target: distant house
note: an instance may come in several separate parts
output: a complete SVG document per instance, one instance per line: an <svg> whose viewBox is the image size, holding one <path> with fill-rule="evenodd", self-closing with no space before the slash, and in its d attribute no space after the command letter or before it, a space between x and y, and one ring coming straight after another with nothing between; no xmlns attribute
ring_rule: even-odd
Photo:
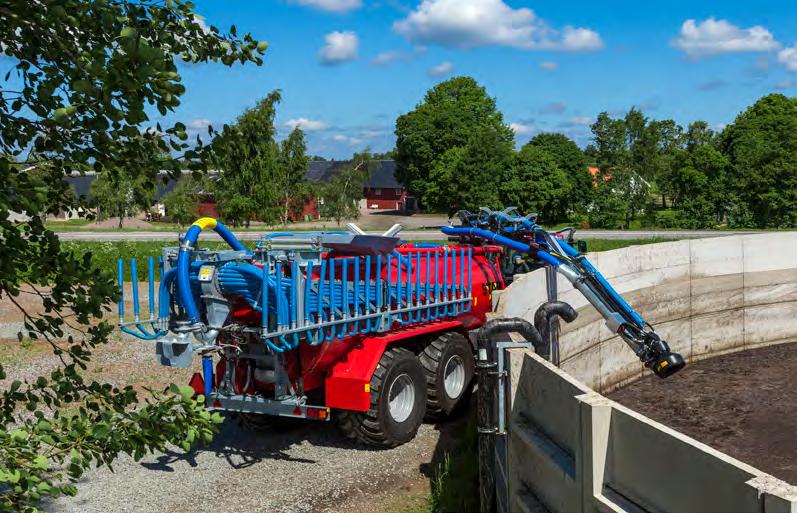
<svg viewBox="0 0 797 513"><path fill-rule="evenodd" d="M360 205L362 210L416 210L415 198L408 197L406 189L398 183L395 176L396 164L394 160L379 160L372 163L370 176L364 184L364 197ZM335 174L341 171L351 161L336 161L310 161L305 178L311 182L322 185L329 182ZM70 177L66 179L78 196L90 197L90 187L96 176L93 172L85 175ZM291 221L318 220L320 216L319 206L323 202L323 198L312 198ZM212 194L202 194L199 199L198 216L220 217L215 199ZM162 215L167 215L160 199L175 188L176 182L170 178L164 183L160 181L156 192L154 208ZM58 217L73 217L70 213Z"/></svg>
<svg viewBox="0 0 797 513"><path fill-rule="evenodd" d="M414 210L414 201L408 198L406 189L395 178L396 164L394 160L378 160L372 162L370 178L364 183L364 197L361 203L362 210ZM351 161L310 161L306 177L309 181L321 184L328 183L337 172L349 165Z"/></svg>

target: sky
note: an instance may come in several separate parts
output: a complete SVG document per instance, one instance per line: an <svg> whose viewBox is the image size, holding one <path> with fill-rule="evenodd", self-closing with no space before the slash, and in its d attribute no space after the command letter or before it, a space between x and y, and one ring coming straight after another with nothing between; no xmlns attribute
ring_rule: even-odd
<svg viewBox="0 0 797 513"><path fill-rule="evenodd" d="M797 97L797 1L675 1L661 2L625 1L405 0L197 0L197 10L206 23L227 31L231 25L269 43L263 66L182 65L181 73L188 90L175 116L199 132L209 123L220 128L275 88L283 91L276 120L281 137L297 124L306 131L309 153L340 160L365 147L381 152L393 148L395 117L413 109L431 86L452 76L469 75L485 87L515 131L519 146L539 132L563 132L584 147L590 140L589 125L602 110L618 116L634 105L654 119L672 118L684 125L699 118L720 129L759 97L774 91Z"/></svg>

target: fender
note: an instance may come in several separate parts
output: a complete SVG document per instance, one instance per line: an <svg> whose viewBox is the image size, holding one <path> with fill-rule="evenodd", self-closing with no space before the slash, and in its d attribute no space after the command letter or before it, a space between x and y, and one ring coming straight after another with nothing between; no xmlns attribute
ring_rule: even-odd
<svg viewBox="0 0 797 513"><path fill-rule="evenodd" d="M423 335L445 331L456 330L462 331L463 327L461 321L453 320L400 329L376 336L365 337L361 342L346 353L344 357L332 366L325 380L326 395L325 393L326 407L365 412L370 408L370 385L371 379L384 352L389 344Z"/></svg>

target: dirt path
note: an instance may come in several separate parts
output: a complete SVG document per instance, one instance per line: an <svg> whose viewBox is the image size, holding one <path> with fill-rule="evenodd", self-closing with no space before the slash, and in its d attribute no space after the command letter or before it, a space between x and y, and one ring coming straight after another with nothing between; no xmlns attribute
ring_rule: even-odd
<svg viewBox="0 0 797 513"><path fill-rule="evenodd" d="M651 376L609 395L610 398L734 457L790 483L797 483L797 437L794 430L797 425L797 401L795 397L797 373L797 342L716 357L690 365L682 372L663 381Z"/></svg>

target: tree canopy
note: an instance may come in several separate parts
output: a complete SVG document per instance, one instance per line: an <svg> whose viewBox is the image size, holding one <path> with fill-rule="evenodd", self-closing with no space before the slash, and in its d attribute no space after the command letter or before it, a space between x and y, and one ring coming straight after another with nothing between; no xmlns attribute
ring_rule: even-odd
<svg viewBox="0 0 797 513"><path fill-rule="evenodd" d="M273 90L254 107L244 111L232 125L225 125L221 133L214 140L213 144L216 154L216 160L220 175L219 184L217 189L219 210L223 217L233 225L247 224L256 217L269 222L279 217L279 193L274 189L273 178L277 171L279 151L279 145L275 140L274 120L276 113L276 107L281 99L281 93Z"/></svg>
<svg viewBox="0 0 797 513"><path fill-rule="evenodd" d="M428 91L424 99L414 110L399 117L396 122L396 146L395 157L398 165L397 178L414 195L418 196L426 209L448 210L462 203L460 197L448 202L443 192L457 185L466 185L468 179L482 179L481 175L473 167L477 154L482 153L492 165L510 163L514 142L514 133L504 121L494 99L488 96L486 90L471 77L457 77L440 83ZM481 181L481 187L494 189L501 184L496 179L501 175L488 175L487 182ZM485 200L499 199L473 187L473 192L478 194ZM488 148L486 142L480 147L479 139L495 144L498 148ZM467 173L460 177L455 174L462 171ZM455 184L444 182L454 180Z"/></svg>
<svg viewBox="0 0 797 513"><path fill-rule="evenodd" d="M781 94L772 94L764 97L739 115L720 135L719 147L730 161L731 189L735 197L736 222L741 225L750 223L757 228L794 227L797 223L797 147L797 98L789 98Z"/></svg>

